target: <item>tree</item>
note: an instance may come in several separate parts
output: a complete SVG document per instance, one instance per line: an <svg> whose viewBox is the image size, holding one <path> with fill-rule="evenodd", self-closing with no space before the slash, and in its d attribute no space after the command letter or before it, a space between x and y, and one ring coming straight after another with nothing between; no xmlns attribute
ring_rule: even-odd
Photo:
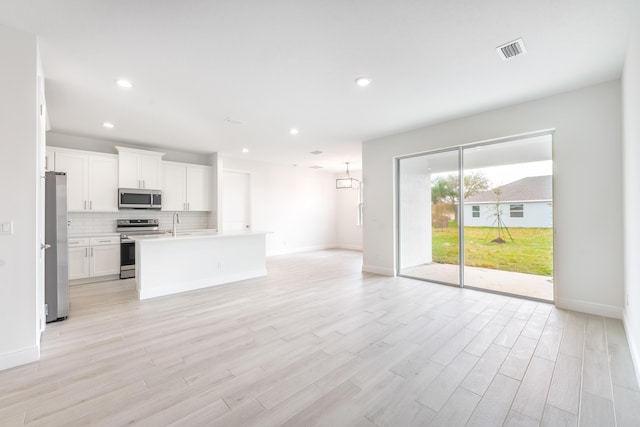
<svg viewBox="0 0 640 427"><path fill-rule="evenodd" d="M442 203L450 204L450 211L454 212L454 217L457 222L457 210L454 206L459 203L459 183L457 174L451 174L446 177L439 177L432 182L431 193L433 204ZM463 181L464 183L464 199L490 189L490 181L483 172L473 172L464 175Z"/></svg>
<svg viewBox="0 0 640 427"><path fill-rule="evenodd" d="M490 187L490 181L483 172L470 172L472 173L465 174L463 179L464 185L464 199L466 199L489 189ZM459 191L458 178L458 174L451 174L446 177L448 187L454 190L455 203L458 203Z"/></svg>

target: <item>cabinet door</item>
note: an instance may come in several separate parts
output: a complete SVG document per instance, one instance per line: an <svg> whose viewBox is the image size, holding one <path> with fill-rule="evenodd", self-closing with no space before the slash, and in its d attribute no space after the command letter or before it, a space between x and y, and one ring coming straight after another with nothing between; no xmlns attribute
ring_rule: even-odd
<svg viewBox="0 0 640 427"><path fill-rule="evenodd" d="M91 276L93 277L116 274L120 274L120 245L105 245L101 246L91 246L90 268Z"/></svg>
<svg viewBox="0 0 640 427"><path fill-rule="evenodd" d="M85 211L88 206L87 171L88 156L85 154L59 151L55 153L55 161L56 171L61 172L66 172L67 176L67 198L69 211Z"/></svg>
<svg viewBox="0 0 640 427"><path fill-rule="evenodd" d="M156 156L146 155L141 155L141 173L140 178L142 182L142 188L149 189L161 189L161 158Z"/></svg>
<svg viewBox="0 0 640 427"><path fill-rule="evenodd" d="M49 147L46 148L45 167L47 171L56 171L55 166L55 151Z"/></svg>
<svg viewBox="0 0 640 427"><path fill-rule="evenodd" d="M124 153L120 152L119 156L118 177L119 187L124 188L141 188L140 167L140 154Z"/></svg>
<svg viewBox="0 0 640 427"><path fill-rule="evenodd" d="M166 162L164 162L162 169L163 180L162 201L162 211L183 211L186 207L186 170L184 166L171 164Z"/></svg>
<svg viewBox="0 0 640 427"><path fill-rule="evenodd" d="M193 211L211 211L210 200L210 192L211 168L191 166L186 168L186 177L187 187L186 192L187 196L188 210Z"/></svg>
<svg viewBox="0 0 640 427"><path fill-rule="evenodd" d="M89 247L70 247L68 250L68 278L71 280L89 277Z"/></svg>
<svg viewBox="0 0 640 427"><path fill-rule="evenodd" d="M102 212L113 212L118 211L118 206L117 202L118 194L118 160L116 156L110 157L111 156L89 155L88 160L88 190L89 206L91 211Z"/></svg>

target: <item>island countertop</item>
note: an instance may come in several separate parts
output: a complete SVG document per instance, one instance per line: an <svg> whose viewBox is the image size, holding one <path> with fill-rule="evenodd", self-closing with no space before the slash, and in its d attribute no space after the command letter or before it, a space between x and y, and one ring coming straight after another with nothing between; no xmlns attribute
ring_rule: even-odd
<svg viewBox="0 0 640 427"><path fill-rule="evenodd" d="M251 231L223 232L198 230L179 232L175 237L171 234L130 236L135 241L136 261L136 282L139 300L146 299L230 283L266 275L265 238L267 232Z"/></svg>
<svg viewBox="0 0 640 427"><path fill-rule="evenodd" d="M164 234L144 235L132 235L128 237L135 241L161 241L174 240L195 239L215 237L219 238L222 237L243 236L260 235L270 234L269 232L259 231L228 231L224 232L213 229L199 229L193 230L178 231L174 237L170 231Z"/></svg>

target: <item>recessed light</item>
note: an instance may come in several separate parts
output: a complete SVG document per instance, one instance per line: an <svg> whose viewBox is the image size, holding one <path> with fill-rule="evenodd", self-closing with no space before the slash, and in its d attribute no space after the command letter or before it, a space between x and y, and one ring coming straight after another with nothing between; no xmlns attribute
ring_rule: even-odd
<svg viewBox="0 0 640 427"><path fill-rule="evenodd" d="M369 85L372 81L372 79L368 77L362 76L357 78L356 77L355 82L356 84L361 87L365 87Z"/></svg>
<svg viewBox="0 0 640 427"><path fill-rule="evenodd" d="M242 151L244 153L248 153L249 151L249 149L247 148L243 148Z"/></svg>
<svg viewBox="0 0 640 427"><path fill-rule="evenodd" d="M292 135L297 135L299 132L297 128L291 128L289 132Z"/></svg>
<svg viewBox="0 0 640 427"><path fill-rule="evenodd" d="M133 85L130 81L123 79L118 79L116 82L116 84L122 88L124 88L129 89L133 87Z"/></svg>
<svg viewBox="0 0 640 427"><path fill-rule="evenodd" d="M114 128L114 124L109 122L104 122L103 125L103 127L111 129Z"/></svg>

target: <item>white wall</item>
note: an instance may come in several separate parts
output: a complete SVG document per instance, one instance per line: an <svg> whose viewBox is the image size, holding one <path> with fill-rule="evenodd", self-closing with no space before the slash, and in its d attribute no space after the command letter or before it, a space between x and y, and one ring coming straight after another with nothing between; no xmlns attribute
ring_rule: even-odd
<svg viewBox="0 0 640 427"><path fill-rule="evenodd" d="M0 25L0 56L2 60L2 78L0 82L0 145L1 149L0 164L0 223L13 221L14 235L0 235L0 369L37 360L39 356L39 333L36 290L38 249L36 196L39 183L37 140L37 46L35 36Z"/></svg>
<svg viewBox="0 0 640 427"><path fill-rule="evenodd" d="M222 158L222 169L246 172L251 173L251 195L252 229L256 231L268 231L273 233L267 235L266 244L267 255L273 255L336 247L335 200L335 181L332 174L303 168L289 167L266 163L229 158ZM224 219L220 218L218 222L222 223Z"/></svg>
<svg viewBox="0 0 640 427"><path fill-rule="evenodd" d="M638 379L640 376L640 262L640 214L640 66L640 7L636 1L635 23L629 45L622 79L623 89L623 118L624 140L623 148L624 156L624 216L625 238L624 242L625 252L625 283L626 303L624 313L625 326L635 365Z"/></svg>
<svg viewBox="0 0 640 427"><path fill-rule="evenodd" d="M339 190L335 190L336 206L335 218L336 224L336 245L340 248L356 250L362 250L362 225L358 224L359 197L360 189L354 190L343 189ZM357 172L350 172L351 177L361 181L361 173ZM335 179L344 177L344 173L331 177L335 189Z"/></svg>
<svg viewBox="0 0 640 427"><path fill-rule="evenodd" d="M501 221L508 227L537 228L549 228L553 226L553 208L551 202L501 202L500 208L501 214ZM493 203L471 203L463 205L464 215L464 224L466 228L468 226L487 227L497 226L496 218L495 214L496 210L496 205L494 201ZM510 204L523 204L523 217L510 217ZM472 215L472 206L480 206L480 216L474 218Z"/></svg>
<svg viewBox="0 0 640 427"><path fill-rule="evenodd" d="M613 81L586 88L487 112L363 143L363 165L365 188L364 263L371 271L395 274L394 157L429 150L555 128L554 141L554 191L555 257L554 268L555 298L557 306L616 317L622 317L623 295L622 233L621 114L620 81Z"/></svg>

